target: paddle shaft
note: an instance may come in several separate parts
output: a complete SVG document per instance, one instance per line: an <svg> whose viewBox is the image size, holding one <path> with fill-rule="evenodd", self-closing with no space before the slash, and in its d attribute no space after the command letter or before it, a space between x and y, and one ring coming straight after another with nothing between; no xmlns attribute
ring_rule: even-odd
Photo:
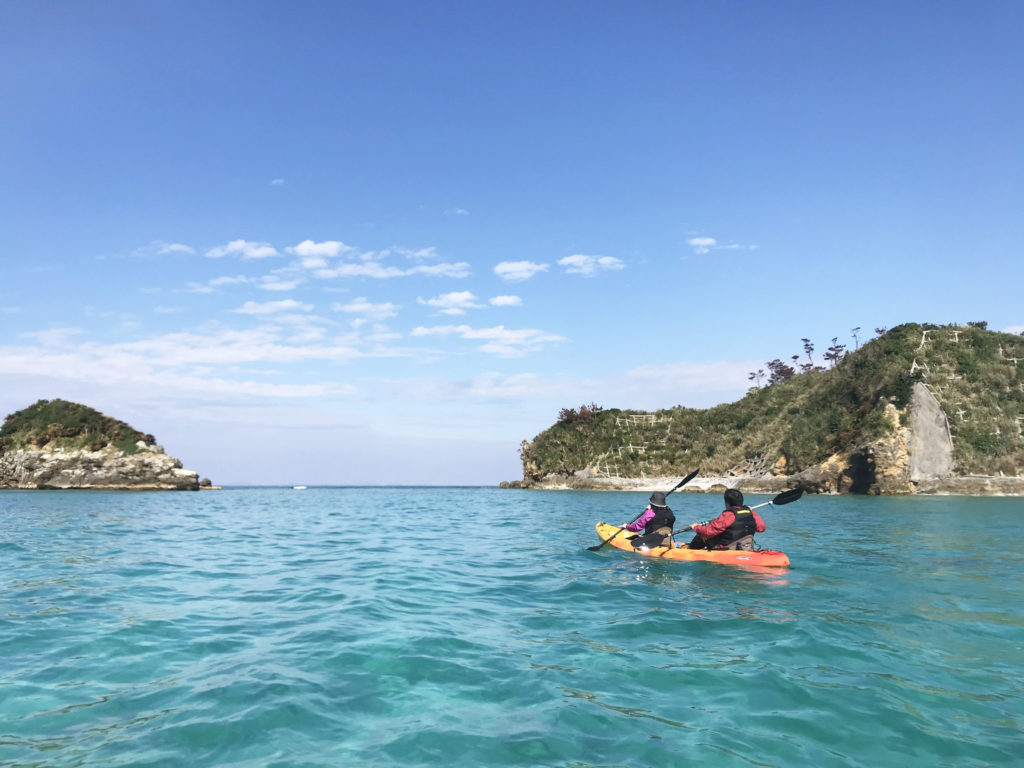
<svg viewBox="0 0 1024 768"><path fill-rule="evenodd" d="M803 493L803 489L791 489L781 493L771 500L754 506L749 508L752 510L771 505L779 506L793 502L799 499ZM673 531L672 536L694 530L691 525L677 531Z"/></svg>

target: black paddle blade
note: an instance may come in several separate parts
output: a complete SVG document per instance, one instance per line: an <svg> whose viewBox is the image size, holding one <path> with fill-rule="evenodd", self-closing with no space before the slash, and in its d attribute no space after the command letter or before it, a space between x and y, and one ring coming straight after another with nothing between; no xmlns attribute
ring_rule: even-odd
<svg viewBox="0 0 1024 768"><path fill-rule="evenodd" d="M697 476L700 470L698 469L692 472L688 475L682 480L672 489L667 493L671 493L689 482Z"/></svg>
<svg viewBox="0 0 1024 768"><path fill-rule="evenodd" d="M613 534L607 539L602 540L600 544L587 547L588 551L597 551L601 550L604 546L614 539L626 530L625 528L620 528ZM634 520L639 518L639 514L638 516Z"/></svg>
<svg viewBox="0 0 1024 768"><path fill-rule="evenodd" d="M803 488L795 488L783 492L777 495L771 502L771 504L777 506L787 504L798 500L803 495Z"/></svg>

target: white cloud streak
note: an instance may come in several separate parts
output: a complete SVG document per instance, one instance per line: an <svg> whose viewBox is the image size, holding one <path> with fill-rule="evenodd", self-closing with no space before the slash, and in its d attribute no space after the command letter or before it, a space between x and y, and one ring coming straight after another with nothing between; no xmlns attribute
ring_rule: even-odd
<svg viewBox="0 0 1024 768"><path fill-rule="evenodd" d="M501 307L522 306L522 300L519 296L511 295L503 295L501 296L496 296L489 299L489 302L492 306Z"/></svg>
<svg viewBox="0 0 1024 768"><path fill-rule="evenodd" d="M507 329L502 325L496 327L475 329L467 325L444 325L446 326L416 327L410 334L415 337L432 336L446 337L454 335L467 340L481 340L486 342L478 348L482 351L501 357L521 357L529 352L538 350L549 344L566 341L565 337L535 329Z"/></svg>
<svg viewBox="0 0 1024 768"><path fill-rule="evenodd" d="M340 241L326 241L318 243L311 240L307 239L294 246L286 247L286 251L301 257L326 258L335 257L342 253L348 253L356 250Z"/></svg>
<svg viewBox="0 0 1024 768"><path fill-rule="evenodd" d="M397 306L391 302L373 303L361 296L346 304L336 303L331 307L336 311L359 315L379 321L397 316Z"/></svg>
<svg viewBox="0 0 1024 768"><path fill-rule="evenodd" d="M248 301L241 307L235 310L236 313L255 315L264 315L288 311L309 311L313 309L313 305L301 303L293 299L266 302L260 303L252 301Z"/></svg>
<svg viewBox="0 0 1024 768"><path fill-rule="evenodd" d="M278 256L277 250L268 243L247 241L240 239L229 242L225 245L209 249L205 254L207 258L222 258L226 256L237 256L245 260L252 260Z"/></svg>
<svg viewBox="0 0 1024 768"><path fill-rule="evenodd" d="M711 248L716 246L717 242L715 238L707 237L692 237L687 242L694 250L698 254L707 254Z"/></svg>
<svg viewBox="0 0 1024 768"><path fill-rule="evenodd" d="M544 264L539 264L529 261L517 261L515 262L501 262L494 267L494 272L503 279L510 282L519 282L527 280L539 272L543 272L548 270L548 265Z"/></svg>
<svg viewBox="0 0 1024 768"><path fill-rule="evenodd" d="M714 250L736 250L743 249L756 250L759 246L753 245L746 246L734 243L724 244L720 244L714 237L692 237L687 240L687 245L688 243L696 254L706 254Z"/></svg>
<svg viewBox="0 0 1024 768"><path fill-rule="evenodd" d="M558 264L564 267L566 272L572 274L579 274L590 277L600 270L622 270L626 266L620 259L613 257L576 254L558 260Z"/></svg>
<svg viewBox="0 0 1024 768"><path fill-rule="evenodd" d="M154 244L158 247L158 254L162 255L171 254L195 254L195 249L187 245L179 243L172 243L158 242Z"/></svg>
<svg viewBox="0 0 1024 768"><path fill-rule="evenodd" d="M481 308L483 305L476 303L476 297L469 291L445 293L430 299L417 298L417 302L437 309L443 314L452 315L463 315L469 309Z"/></svg>

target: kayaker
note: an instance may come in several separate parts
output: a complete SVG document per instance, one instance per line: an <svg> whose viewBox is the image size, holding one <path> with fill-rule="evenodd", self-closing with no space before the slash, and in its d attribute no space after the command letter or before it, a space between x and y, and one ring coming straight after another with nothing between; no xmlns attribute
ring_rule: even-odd
<svg viewBox="0 0 1024 768"><path fill-rule="evenodd" d="M655 492L650 496L648 506L638 519L633 522L619 527L634 532L643 531L643 535L632 538L633 548L661 546L672 546L672 529L675 524L675 517L671 509L667 505L665 492Z"/></svg>
<svg viewBox="0 0 1024 768"><path fill-rule="evenodd" d="M724 494L725 510L713 521L706 523L694 523L690 526L696 535L688 545L689 549L718 549L753 550L754 534L766 531L766 525L758 513L749 507L744 505L742 493L736 489L727 489Z"/></svg>

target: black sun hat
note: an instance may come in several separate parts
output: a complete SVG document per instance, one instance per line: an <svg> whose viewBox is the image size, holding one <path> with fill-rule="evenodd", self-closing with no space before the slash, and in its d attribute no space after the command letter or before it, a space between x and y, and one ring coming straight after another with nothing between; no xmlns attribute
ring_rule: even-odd
<svg viewBox="0 0 1024 768"><path fill-rule="evenodd" d="M665 493L661 492L655 492L650 496L649 501L652 506L659 507L665 507L667 506Z"/></svg>

